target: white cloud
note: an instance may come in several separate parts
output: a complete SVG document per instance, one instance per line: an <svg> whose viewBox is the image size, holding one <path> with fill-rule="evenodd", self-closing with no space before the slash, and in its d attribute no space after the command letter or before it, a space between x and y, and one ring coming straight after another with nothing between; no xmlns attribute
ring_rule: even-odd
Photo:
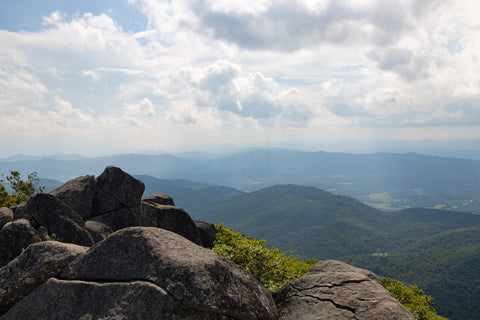
<svg viewBox="0 0 480 320"><path fill-rule="evenodd" d="M145 115L150 116L154 116L156 113L155 109L152 103L148 98L144 98L144 99L139 102L140 103L130 104L126 104L124 110L125 108L125 114L131 116L143 116Z"/></svg>

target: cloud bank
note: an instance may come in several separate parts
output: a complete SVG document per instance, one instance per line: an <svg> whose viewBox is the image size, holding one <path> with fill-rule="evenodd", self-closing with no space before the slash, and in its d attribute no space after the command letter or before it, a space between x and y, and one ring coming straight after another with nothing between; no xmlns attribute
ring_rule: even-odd
<svg viewBox="0 0 480 320"><path fill-rule="evenodd" d="M357 128L442 128L473 127L466 136L478 138L480 118L480 23L476 13L480 12L480 4L476 1L407 0L397 1L262 0L243 2L200 0L128 0L130 8L143 14L147 22L142 31L132 31L120 24L106 7L104 13L94 14L88 11L68 13L57 10L42 18L41 28L33 31L0 30L0 109L1 133L13 136L38 136L44 132L99 135L106 126L111 130L123 130L125 135L138 136L158 132L167 135L174 128L223 131L234 128L241 130L307 128L314 133L316 128Z"/></svg>

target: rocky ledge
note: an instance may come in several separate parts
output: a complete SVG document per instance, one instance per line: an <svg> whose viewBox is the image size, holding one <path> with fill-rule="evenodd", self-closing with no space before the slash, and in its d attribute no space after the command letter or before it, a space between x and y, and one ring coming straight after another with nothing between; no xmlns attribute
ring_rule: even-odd
<svg viewBox="0 0 480 320"><path fill-rule="evenodd" d="M209 250L215 238L215 227L211 224L194 220L167 195L157 194L141 199L144 189L143 183L116 167L107 167L99 177L87 176L74 179L52 192L35 194L26 202L13 208L0 208L0 320L15 319L246 319L411 319L415 319L383 286L379 278L372 273L337 261L325 261L317 264L302 278L284 287L273 297L255 278L241 267Z"/></svg>

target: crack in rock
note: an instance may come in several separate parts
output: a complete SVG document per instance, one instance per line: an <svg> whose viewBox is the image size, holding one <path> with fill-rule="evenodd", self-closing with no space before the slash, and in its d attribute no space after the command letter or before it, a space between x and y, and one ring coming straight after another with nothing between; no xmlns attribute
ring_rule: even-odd
<svg viewBox="0 0 480 320"><path fill-rule="evenodd" d="M230 317L237 320L254 320L252 317L234 312L230 312L227 310L221 310L213 306L202 306L190 305L180 300L173 294L166 289L154 282L150 280L146 279L127 279L119 280L97 279L93 280L77 279L66 279L58 277L53 279L68 281L81 281L91 283L95 283L99 284L108 283L114 284L115 283L128 283L141 282L148 283L163 290L167 294L179 304L183 308L187 310L198 311L206 313L210 313L222 315Z"/></svg>

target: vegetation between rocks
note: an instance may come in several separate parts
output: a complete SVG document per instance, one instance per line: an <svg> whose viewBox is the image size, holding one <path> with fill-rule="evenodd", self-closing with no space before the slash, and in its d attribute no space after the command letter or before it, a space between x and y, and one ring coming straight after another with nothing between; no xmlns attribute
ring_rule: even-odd
<svg viewBox="0 0 480 320"><path fill-rule="evenodd" d="M279 249L266 247L266 240L261 240L247 236L243 233L233 231L221 223L216 225L218 231L213 251L242 266L255 276L271 292L277 291L285 285L299 278L309 271L319 260L313 259L302 262L299 256L293 256ZM387 278L381 278L384 284L391 294L411 312L417 320L447 320L447 318L437 315L433 306L433 298L427 295L415 285L408 286L395 279Z"/></svg>

